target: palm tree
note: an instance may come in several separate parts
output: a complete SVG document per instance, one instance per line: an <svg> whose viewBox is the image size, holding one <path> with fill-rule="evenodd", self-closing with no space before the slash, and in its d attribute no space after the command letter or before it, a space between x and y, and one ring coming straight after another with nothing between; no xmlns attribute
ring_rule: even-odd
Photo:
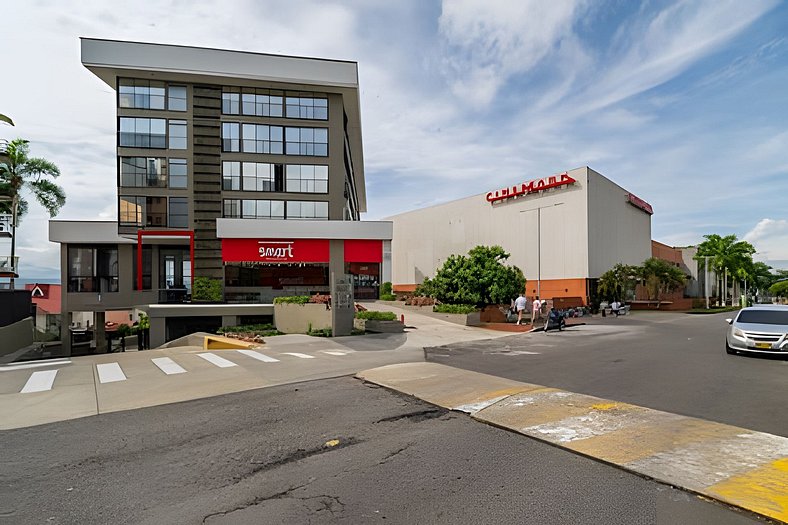
<svg viewBox="0 0 788 525"><path fill-rule="evenodd" d="M0 122L4 122L12 126L14 126L14 124L11 118L3 114L0 114Z"/></svg>
<svg viewBox="0 0 788 525"><path fill-rule="evenodd" d="M64 190L48 178L57 178L60 174L59 168L52 162L42 158L29 157L29 142L22 139L16 139L9 142L3 162L0 162L0 195L6 197L6 202L1 202L3 211L12 213L11 262L16 272L15 253L16 227L19 219L27 209L27 202L22 196L22 191L26 189L31 191L38 201L47 211L51 217L55 216L65 203L66 198ZM14 289L14 278L11 278L11 288Z"/></svg>
<svg viewBox="0 0 788 525"><path fill-rule="evenodd" d="M740 268L746 265L748 261L752 262L752 255L755 251L754 247L747 241L738 241L736 235L727 235L723 237L717 234L704 235L705 241L699 244L696 259L710 258L710 264L717 275L718 281L724 280L720 289L723 304L727 304L727 278L729 273L733 274Z"/></svg>

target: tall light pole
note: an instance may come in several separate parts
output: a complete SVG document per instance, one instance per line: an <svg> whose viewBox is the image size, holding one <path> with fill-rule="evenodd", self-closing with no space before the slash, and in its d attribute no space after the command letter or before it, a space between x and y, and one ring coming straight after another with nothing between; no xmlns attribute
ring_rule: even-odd
<svg viewBox="0 0 788 525"><path fill-rule="evenodd" d="M565 203L562 202L549 205L532 208L525 210L521 210L521 213L537 210L537 291L536 295L541 298L541 226L541 209L550 208L562 205Z"/></svg>

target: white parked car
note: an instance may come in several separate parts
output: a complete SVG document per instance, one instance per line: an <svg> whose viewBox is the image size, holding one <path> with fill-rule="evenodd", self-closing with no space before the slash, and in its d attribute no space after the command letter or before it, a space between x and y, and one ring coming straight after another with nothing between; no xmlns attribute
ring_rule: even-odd
<svg viewBox="0 0 788 525"><path fill-rule="evenodd" d="M758 305L740 310L734 319L726 319L730 326L726 338L726 353L731 354L742 352L788 356L788 305Z"/></svg>

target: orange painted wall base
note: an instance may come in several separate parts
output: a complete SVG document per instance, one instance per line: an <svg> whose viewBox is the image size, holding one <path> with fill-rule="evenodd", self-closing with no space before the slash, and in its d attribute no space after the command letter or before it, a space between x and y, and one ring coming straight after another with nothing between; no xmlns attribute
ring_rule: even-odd
<svg viewBox="0 0 788 525"><path fill-rule="evenodd" d="M587 279L581 278L571 279L542 280L538 287L538 280L529 280L526 284L526 295L530 299L537 295L537 289L539 289L539 294L541 299L549 299L569 297L574 297L582 299L584 305L588 305L588 298Z"/></svg>

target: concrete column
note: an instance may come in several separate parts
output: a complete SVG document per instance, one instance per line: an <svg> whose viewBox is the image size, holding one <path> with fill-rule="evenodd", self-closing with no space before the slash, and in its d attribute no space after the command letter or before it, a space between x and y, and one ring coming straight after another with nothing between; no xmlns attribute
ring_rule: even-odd
<svg viewBox="0 0 788 525"><path fill-rule="evenodd" d="M63 312L61 315L61 351L64 357L71 357L71 333L70 329L72 316L70 312Z"/></svg>
<svg viewBox="0 0 788 525"><path fill-rule="evenodd" d="M166 318L162 317L149 317L150 325L150 339L149 344L150 348L156 348L162 345L166 342Z"/></svg>
<svg viewBox="0 0 788 525"><path fill-rule="evenodd" d="M105 311L96 311L94 314L94 332L95 350L97 354L103 353L107 353L108 349L105 328Z"/></svg>
<svg viewBox="0 0 788 525"><path fill-rule="evenodd" d="M238 317L234 315L223 315L222 318L222 326L225 327L233 326L237 326L239 323Z"/></svg>

